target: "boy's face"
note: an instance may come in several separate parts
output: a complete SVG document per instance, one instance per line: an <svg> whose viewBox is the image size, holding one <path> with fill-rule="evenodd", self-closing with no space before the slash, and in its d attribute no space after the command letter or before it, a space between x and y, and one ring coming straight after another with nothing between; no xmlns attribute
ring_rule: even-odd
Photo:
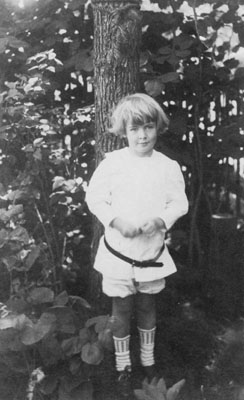
<svg viewBox="0 0 244 400"><path fill-rule="evenodd" d="M150 122L143 124L135 124L129 121L126 126L126 134L128 141L129 148L132 153L140 157L146 157L151 156L154 147L157 139L157 130L155 122Z"/></svg>

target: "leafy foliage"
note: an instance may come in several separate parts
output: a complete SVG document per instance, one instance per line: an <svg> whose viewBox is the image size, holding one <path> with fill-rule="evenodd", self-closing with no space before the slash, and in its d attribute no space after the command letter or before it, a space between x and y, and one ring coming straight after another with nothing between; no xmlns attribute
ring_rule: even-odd
<svg viewBox="0 0 244 400"><path fill-rule="evenodd" d="M86 185L94 168L93 53L93 22L91 5L82 0L13 1L1 0L0 29L0 226L1 276L0 289L2 305L2 318L0 322L0 349L1 353L0 374L6 393L6 399L12 395L6 391L14 383L6 380L6 368L19 387L22 398L36 368L42 366L46 378L35 386L47 398L71 399L92 397L92 388L88 379L93 372L92 365L100 365L105 351L111 349L111 333L116 323L104 316L92 318L90 306L85 299L89 296L91 221L84 202ZM169 131L158 141L158 149L179 161L184 170L191 207L188 220L171 233L171 242L176 241L175 249L187 247L189 262L205 265L208 254L211 220L212 213L227 212L241 217L241 202L243 195L238 166L243 153L243 63L240 57L243 47L243 1L182 1L159 0L152 3L157 12L143 8L140 72L141 89L157 99L169 115L171 120ZM156 392L158 387L144 386L144 391ZM233 207L231 203L231 195L237 199Z"/></svg>
<svg viewBox="0 0 244 400"><path fill-rule="evenodd" d="M0 320L0 342L1 362L6 366L6 379L9 373L14 374L20 374L28 379L30 370L34 371L41 367L44 375L35 390L54 399L58 390L60 398L67 396L73 396L74 391L81 396L82 392L87 392L87 398L92 398L92 388L88 382L93 373L93 369L85 368L84 364L99 365L103 359L105 346L104 338L111 344L111 333L113 329L113 321L107 316L89 318L91 307L85 300L77 296L69 296L65 291L56 296L52 290L45 287L38 287L25 294L21 300L26 302L21 314L10 310L10 308L4 308L4 314Z"/></svg>
<svg viewBox="0 0 244 400"><path fill-rule="evenodd" d="M241 2L229 2L225 5L221 2L179 2L161 1L156 2L161 10L157 12L145 11L143 22L144 27L142 44L143 56L141 64L142 81L148 94L157 98L170 116L171 121L168 132L161 139L158 146L160 150L179 161L184 167L188 195L191 204L188 237L188 263L202 265L207 261L200 254L207 255L209 243L204 232L211 230L211 215L217 213L228 213L240 217L244 214L241 206L243 193L240 176L240 160L243 155L243 118L241 110L243 106L242 84L240 78L243 68L242 60L240 54L243 48L241 29L243 22ZM237 199L233 204L231 198Z"/></svg>
<svg viewBox="0 0 244 400"><path fill-rule="evenodd" d="M218 341L218 346L213 358L212 358L211 362L207 367L207 382L204 392L207 396L207 398L214 398L227 400L232 398L243 399L243 364L244 350L243 327L243 320L241 319L230 325L224 325L217 337Z"/></svg>
<svg viewBox="0 0 244 400"><path fill-rule="evenodd" d="M59 398L68 398L74 390L76 396L86 393L87 399L92 397L92 388L88 381L92 371L83 374L84 364L100 364L104 355L103 345L93 327L86 327L86 322L89 318L88 312L91 308L87 301L79 296L69 296L64 289L75 282L80 283L80 292L87 290L87 280L82 279L82 274L87 276L89 265L89 249L91 224L84 202L85 187L88 177L88 170L93 162L93 141L92 137L93 115L92 107L71 110L60 107L47 108L43 102L49 88L49 75L60 63L53 51L47 51L28 59L29 72L16 74L15 81L6 81L1 101L2 123L0 140L2 149L0 171L1 180L0 221L1 273L3 277L1 295L7 306L0 320L1 365L5 365L5 369L1 374L1 381L6 381L9 375L23 375L18 384L19 398L23 398L28 383L33 393L37 383L32 384L32 373L41 366L46 377L35 393L41 392L45 395L55 396L59 391ZM78 267L82 253L82 268ZM6 400L12 396L5 391ZM69 385L62 381L69 379ZM52 378L54 383L50 385Z"/></svg>
<svg viewBox="0 0 244 400"><path fill-rule="evenodd" d="M45 284L55 284L62 288L62 276L70 271L73 257L69 258L69 253L73 253L75 247L82 246L81 242L89 236L89 228L84 222L88 219L84 203L84 184L88 178L88 164L92 163L93 155L92 136L84 140L84 130L86 126L92 126L92 108L80 109L73 113L63 112L59 106L48 110L42 104L38 104L40 97L45 94L48 82L42 69L42 61L48 61L47 68L57 60L48 52L40 55L36 70L41 64L41 68L35 76L19 75L16 82L6 83L8 89L3 94L2 104L4 125L2 126L1 141L3 150L1 170L1 207L0 218L2 226L1 233L2 263L10 272L16 270L31 274L33 266L38 262L42 264L43 268L35 278L37 282L43 277ZM80 132L79 139L75 138ZM81 227L81 218L84 223Z"/></svg>
<svg viewBox="0 0 244 400"><path fill-rule="evenodd" d="M139 389L135 390L135 394L137 399L140 400L175 400L177 397L181 389L184 385L186 380L182 380L173 385L171 388L167 389L166 386L164 379L162 378L158 381L155 377L149 384L147 380L146 379L143 383L142 389Z"/></svg>

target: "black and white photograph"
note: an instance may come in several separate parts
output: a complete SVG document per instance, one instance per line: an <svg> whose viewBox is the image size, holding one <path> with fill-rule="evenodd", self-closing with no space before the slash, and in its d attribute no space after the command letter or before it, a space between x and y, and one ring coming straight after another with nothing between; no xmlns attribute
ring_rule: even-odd
<svg viewBox="0 0 244 400"><path fill-rule="evenodd" d="M0 0L0 400L244 400L244 0Z"/></svg>

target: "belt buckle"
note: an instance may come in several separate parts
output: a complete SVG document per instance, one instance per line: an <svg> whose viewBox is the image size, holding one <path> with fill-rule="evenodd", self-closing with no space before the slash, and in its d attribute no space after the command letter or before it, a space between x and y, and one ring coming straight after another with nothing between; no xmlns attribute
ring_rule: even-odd
<svg viewBox="0 0 244 400"><path fill-rule="evenodd" d="M131 264L131 267L135 267L136 265L135 261L133 260Z"/></svg>

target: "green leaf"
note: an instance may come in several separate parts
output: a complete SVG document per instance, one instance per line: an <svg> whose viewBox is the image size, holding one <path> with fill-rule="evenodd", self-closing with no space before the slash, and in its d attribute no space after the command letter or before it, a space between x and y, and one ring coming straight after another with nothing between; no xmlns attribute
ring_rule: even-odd
<svg viewBox="0 0 244 400"><path fill-rule="evenodd" d="M20 226L19 226L10 233L9 238L10 240L20 242L27 245L29 242L29 235L26 229Z"/></svg>
<svg viewBox="0 0 244 400"><path fill-rule="evenodd" d="M107 326L109 318L109 316L107 315L102 315L104 316L99 316L88 319L85 325L86 325L87 329L88 328L94 325L95 332L99 333L100 332L104 330Z"/></svg>
<svg viewBox="0 0 244 400"><path fill-rule="evenodd" d="M90 338L89 330L86 328L82 328L81 330L80 328L79 335L79 336L83 342L84 345Z"/></svg>
<svg viewBox="0 0 244 400"><path fill-rule="evenodd" d="M174 38L173 43L174 41L174 46L179 46L181 50L185 50L189 48L193 44L194 40L190 35L184 34L182 34Z"/></svg>
<svg viewBox="0 0 244 400"><path fill-rule="evenodd" d="M141 400L154 400L150 397L145 393L144 392L142 389L135 389L134 392L136 399ZM161 399L164 400L166 399Z"/></svg>
<svg viewBox="0 0 244 400"><path fill-rule="evenodd" d="M44 337L38 345L38 351L43 362L45 366L50 366L54 365L56 366L59 361L64 359L65 357L60 344L56 337L55 338L56 334L54 330L54 333L52 332ZM54 325L53 329L55 327L55 323Z"/></svg>
<svg viewBox="0 0 244 400"><path fill-rule="evenodd" d="M162 377L161 380L160 378L157 384L157 387L162 394L166 396L167 392L167 389L165 381Z"/></svg>
<svg viewBox="0 0 244 400"><path fill-rule="evenodd" d="M33 156L35 160L37 160L41 161L42 159L42 152L40 148L38 148L34 151Z"/></svg>
<svg viewBox="0 0 244 400"><path fill-rule="evenodd" d="M69 299L71 300L72 304L77 304L81 306L82 308L91 309L91 307L89 303L83 298L79 296L71 296L70 294Z"/></svg>
<svg viewBox="0 0 244 400"><path fill-rule="evenodd" d="M70 393L76 388L77 388L80 386L82 379L80 375L75 376L67 373L64 375L63 375L60 381L60 388L62 388L65 392Z"/></svg>
<svg viewBox="0 0 244 400"><path fill-rule="evenodd" d="M74 356L76 357L72 357L69 361L69 371L70 371L72 375L76 375L79 371L82 365L82 361L80 357Z"/></svg>
<svg viewBox="0 0 244 400"><path fill-rule="evenodd" d="M0 38L0 54L5 52L6 49L8 45L8 39L6 38Z"/></svg>
<svg viewBox="0 0 244 400"><path fill-rule="evenodd" d="M49 394L53 393L56 388L58 384L58 380L57 376L53 375L47 375L41 383L40 382L39 388L42 393L46 395L51 395Z"/></svg>
<svg viewBox="0 0 244 400"><path fill-rule="evenodd" d="M87 332L87 337L83 339L79 336L77 336L67 339L62 342L61 346L64 352L67 356L69 356L80 353L84 344L86 344L89 339L88 333Z"/></svg>
<svg viewBox="0 0 244 400"><path fill-rule="evenodd" d="M158 53L165 56L169 56L172 52L172 49L170 47L166 46L162 47L158 50Z"/></svg>
<svg viewBox="0 0 244 400"><path fill-rule="evenodd" d="M5 196L6 192L5 186L0 182L0 196ZM0 132L4 131L6 130L6 126L5 126L1 128L0 126ZM0 96L1 98L1 94Z"/></svg>
<svg viewBox="0 0 244 400"><path fill-rule="evenodd" d="M233 58L226 60L224 63L225 66L230 69L235 68L237 68L239 64L239 60L235 59L236 58Z"/></svg>
<svg viewBox="0 0 244 400"><path fill-rule="evenodd" d="M18 332L13 328L7 328L9 329L1 330L0 333L0 353L4 353L9 351L10 350L15 351L19 351L23 350L24 346L20 341Z"/></svg>
<svg viewBox="0 0 244 400"><path fill-rule="evenodd" d="M162 378L158 380L155 378L149 383L147 379L144 380L142 385L142 389L135 390L134 392L137 399L142 400L175 400L179 393L185 382L185 380L183 380L177 383L168 390L167 390L165 382L163 378Z"/></svg>
<svg viewBox="0 0 244 400"><path fill-rule="evenodd" d="M30 252L27 256L24 261L26 266L26 269L29 270L33 265L39 256L41 251L40 246L33 246Z"/></svg>
<svg viewBox="0 0 244 400"><path fill-rule="evenodd" d="M79 321L76 317L73 311L70 307L60 306L56 306L48 308L47 312L52 314L56 316L57 328L56 326L57 331L69 334L73 334L76 332Z"/></svg>
<svg viewBox="0 0 244 400"><path fill-rule="evenodd" d="M112 330L108 329L103 330L105 331L99 332L98 336L98 340L104 348L105 348L110 351L112 351L114 347Z"/></svg>
<svg viewBox="0 0 244 400"><path fill-rule="evenodd" d="M52 190L55 190L63 186L64 182L65 182L65 178L61 176L55 176L54 180L53 178L53 183Z"/></svg>
<svg viewBox="0 0 244 400"><path fill-rule="evenodd" d="M104 354L103 350L101 346L98 342L93 342L95 343L88 343L84 345L82 349L81 356L82 360L88 364L96 365L100 364L103 359L104 355Z"/></svg>
<svg viewBox="0 0 244 400"><path fill-rule="evenodd" d="M160 82L164 83L171 82L175 82L179 80L179 74L175 72L170 72L165 74L164 74L159 77L160 81Z"/></svg>
<svg viewBox="0 0 244 400"><path fill-rule="evenodd" d="M141 52L140 55L140 67L142 67L146 65L147 65L148 61L149 61L150 55L148 51L144 51L146 52Z"/></svg>
<svg viewBox="0 0 244 400"><path fill-rule="evenodd" d="M55 192L50 195L50 206L54 206L59 203L65 203L66 199L66 195L65 195L64 191L60 192Z"/></svg>
<svg viewBox="0 0 244 400"><path fill-rule="evenodd" d="M33 326L31 320L24 315L25 314L17 315L10 315L12 314L0 319L0 330L4 329L13 328L18 329L16 330L21 330L27 325Z"/></svg>
<svg viewBox="0 0 244 400"><path fill-rule="evenodd" d="M21 262L18 256L10 256L12 255L6 257L2 257L2 260L3 264L7 267L8 271L12 271L14 269L18 269L18 268L21 264ZM13 248L11 247L10 247L11 249Z"/></svg>
<svg viewBox="0 0 244 400"><path fill-rule="evenodd" d="M28 301L34 304L40 304L53 302L54 298L54 293L51 289L44 287L38 287L40 288L35 288L30 292L28 297Z"/></svg>
<svg viewBox="0 0 244 400"><path fill-rule="evenodd" d="M29 47L28 43L25 42L21 40L14 38L16 37L9 36L8 38L9 42L9 46L14 48L18 48L17 49L21 47Z"/></svg>
<svg viewBox="0 0 244 400"><path fill-rule="evenodd" d="M32 345L38 342L46 336L55 327L56 319L54 315L47 313L43 313L37 323L31 326L26 326L21 333L20 338L21 338L21 342L26 345Z"/></svg>
<svg viewBox="0 0 244 400"><path fill-rule="evenodd" d="M0 232L0 248L1 248L7 243L8 239L8 231L5 229L1 229ZM1 214L1 209L0 212Z"/></svg>
<svg viewBox="0 0 244 400"><path fill-rule="evenodd" d="M6 303L7 309L13 312L14 313L18 314L27 313L25 312L29 310L29 304L21 297L17 297L17 296L9 299ZM19 284L21 283L17 283L17 289L18 291ZM13 284L14 286L14 282L13 280Z"/></svg>
<svg viewBox="0 0 244 400"><path fill-rule="evenodd" d="M28 366L22 352L7 352L9 353L1 354L1 364L5 364L8 368L8 369L12 370L15 374L12 376L16 376L16 371L18 374L20 373L25 375L28 374Z"/></svg>
<svg viewBox="0 0 244 400"><path fill-rule="evenodd" d="M157 57L155 61L158 63L156 64L162 64L166 63L164 62L168 60L168 56L161 56Z"/></svg>
<svg viewBox="0 0 244 400"><path fill-rule="evenodd" d="M83 382L83 383L73 389L69 392L67 392L63 386L59 386L58 400L93 400L93 387L91 382Z"/></svg>
<svg viewBox="0 0 244 400"><path fill-rule="evenodd" d="M175 65L179 63L179 58L177 57L175 53L170 54L172 55L167 59L168 64L169 62L175 69Z"/></svg>
<svg viewBox="0 0 244 400"><path fill-rule="evenodd" d="M67 303L69 299L68 293L65 291L64 291L60 293L55 297L54 301L54 305L61 306L65 306Z"/></svg>
<svg viewBox="0 0 244 400"><path fill-rule="evenodd" d="M0 30L0 37L3 38L1 37L6 37L6 35L7 35L9 30L6 28L1 27Z"/></svg>
<svg viewBox="0 0 244 400"><path fill-rule="evenodd" d="M88 381L90 382L84 382L79 386L81 387L77 388L73 391L72 392L73 400L81 400L79 399L86 400L93 400L93 387L92 382Z"/></svg>
<svg viewBox="0 0 244 400"><path fill-rule="evenodd" d="M145 89L147 93L148 94L153 97L156 97L160 95L164 89L165 87L164 83L159 81L160 80L154 79L156 80L145 81L144 84Z"/></svg>
<svg viewBox="0 0 244 400"><path fill-rule="evenodd" d="M13 205L9 210L1 209L0 210L0 220L4 221L2 222L7 222L13 217L23 212L23 205ZM21 228L23 231L24 229L25 228ZM20 229L20 228L16 228L19 229Z"/></svg>
<svg viewBox="0 0 244 400"><path fill-rule="evenodd" d="M180 391L184 385L185 383L185 379L184 379L174 384L169 390L168 388L167 395L167 400L176 400L176 399L178 396Z"/></svg>
<svg viewBox="0 0 244 400"><path fill-rule="evenodd" d="M66 392L68 391L65 391L63 387L59 386L58 396L58 400L73 400L73 398L71 394L72 393Z"/></svg>
<svg viewBox="0 0 244 400"><path fill-rule="evenodd" d="M68 179L70 180L65 180L63 183L62 187L65 192L69 192L73 191L76 187L76 181L73 179Z"/></svg>
<svg viewBox="0 0 244 400"><path fill-rule="evenodd" d="M177 57L182 58L188 57L191 53L189 50L176 50L175 53Z"/></svg>
<svg viewBox="0 0 244 400"><path fill-rule="evenodd" d="M25 197L26 193L22 190L17 189L17 190L12 191L8 193L8 199L13 202L17 202L15 201L18 200L24 197ZM19 212L23 212L23 207L22 205L22 210Z"/></svg>

